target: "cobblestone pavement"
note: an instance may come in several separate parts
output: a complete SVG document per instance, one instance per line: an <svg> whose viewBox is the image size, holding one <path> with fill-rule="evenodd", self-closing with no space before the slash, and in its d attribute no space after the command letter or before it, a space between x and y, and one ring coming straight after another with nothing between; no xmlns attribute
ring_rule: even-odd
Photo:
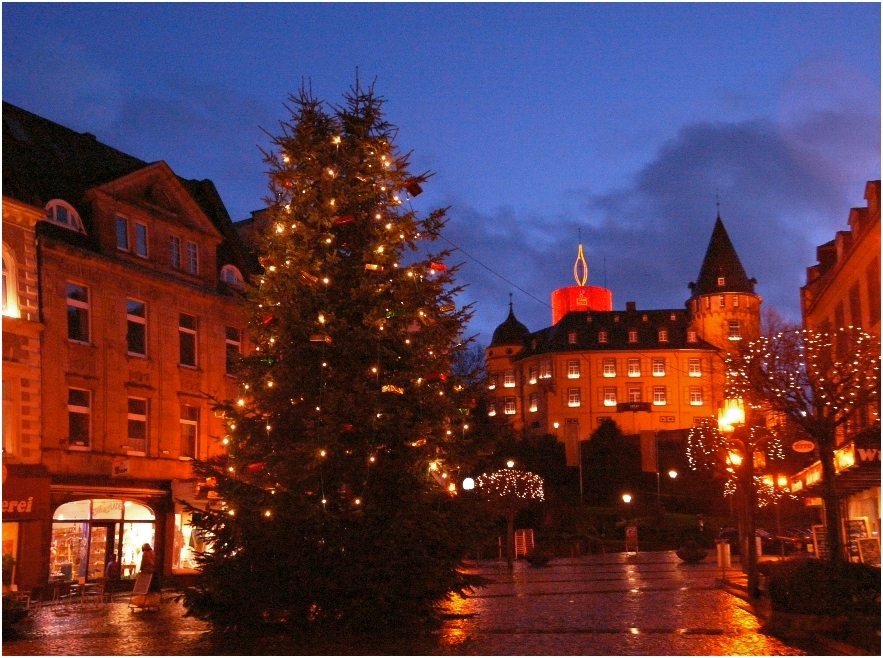
<svg viewBox="0 0 883 658"><path fill-rule="evenodd" d="M213 633L206 623L184 617L182 606L168 599L157 611L130 611L126 602L82 606L69 612L43 608L12 637L3 637L3 655L532 655L822 655L811 648L790 646L759 632L760 623L741 600L720 587L721 572L711 560L698 565L684 565L670 552L654 553L600 555L552 561L547 567L533 568L519 561L511 574L502 563L486 561L473 565L473 571L489 578L494 582L465 599L456 598L448 607L449 614L442 630L427 637L377 639L355 642L331 639L308 645L291 638L268 636L256 639ZM734 568L727 577L742 575Z"/></svg>

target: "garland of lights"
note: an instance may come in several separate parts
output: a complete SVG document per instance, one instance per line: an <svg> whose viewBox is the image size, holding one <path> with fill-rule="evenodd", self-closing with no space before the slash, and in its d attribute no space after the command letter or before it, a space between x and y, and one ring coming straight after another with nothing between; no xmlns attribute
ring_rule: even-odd
<svg viewBox="0 0 883 658"><path fill-rule="evenodd" d="M476 478L476 483L484 496L490 500L516 501L520 500L525 501L544 500L543 478L533 473L514 469L507 468L490 473L485 473Z"/></svg>

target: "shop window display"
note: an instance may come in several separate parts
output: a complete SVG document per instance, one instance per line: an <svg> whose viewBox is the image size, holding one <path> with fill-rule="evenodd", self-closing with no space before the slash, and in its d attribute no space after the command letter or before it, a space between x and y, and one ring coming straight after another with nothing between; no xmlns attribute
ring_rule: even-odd
<svg viewBox="0 0 883 658"><path fill-rule="evenodd" d="M191 570L198 569L197 554L208 550L208 546L197 529L191 525L193 513L186 512L175 515L175 539L172 568L176 570Z"/></svg>
<svg viewBox="0 0 883 658"><path fill-rule="evenodd" d="M50 568L52 577L69 582L82 578L92 580L103 576L105 566L114 552L118 553L122 567L121 578L135 578L140 560L141 546L145 543L155 544L155 515L147 506L136 502L117 499L93 499L69 502L58 507L53 516Z"/></svg>

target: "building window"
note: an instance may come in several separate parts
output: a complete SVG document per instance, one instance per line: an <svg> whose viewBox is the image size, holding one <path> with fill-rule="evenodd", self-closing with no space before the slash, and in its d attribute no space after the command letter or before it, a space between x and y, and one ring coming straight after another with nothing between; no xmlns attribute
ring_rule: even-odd
<svg viewBox="0 0 883 658"><path fill-rule="evenodd" d="M668 330L663 329L658 331L658 338L659 342L664 343L669 341L669 334Z"/></svg>
<svg viewBox="0 0 883 658"><path fill-rule="evenodd" d="M718 287L722 287L725 286L725 277L718 277L717 282Z"/></svg>
<svg viewBox="0 0 883 658"><path fill-rule="evenodd" d="M488 403L488 416L496 416L496 401L491 401L489 402Z"/></svg>
<svg viewBox="0 0 883 658"><path fill-rule="evenodd" d="M241 330L233 327L226 327L225 331L226 353L226 374L233 374L235 370L241 351Z"/></svg>
<svg viewBox="0 0 883 658"><path fill-rule="evenodd" d="M170 236L170 265L174 268L179 270L182 269L182 260L181 241L180 237L174 236Z"/></svg>
<svg viewBox="0 0 883 658"><path fill-rule="evenodd" d="M691 377L701 377L701 362L699 358L689 358L688 363L688 375Z"/></svg>
<svg viewBox="0 0 883 658"><path fill-rule="evenodd" d="M863 326L862 315L862 310L860 290L860 282L856 281L851 287L849 293L849 300L851 323L853 327L859 328Z"/></svg>
<svg viewBox="0 0 883 658"><path fill-rule="evenodd" d="M503 373L503 388L515 388L515 370L508 370Z"/></svg>
<svg viewBox="0 0 883 658"><path fill-rule="evenodd" d="M199 408L194 406L182 405L181 410L180 424L181 428L181 443L180 456L187 458L196 458L198 454L199 418Z"/></svg>
<svg viewBox="0 0 883 658"><path fill-rule="evenodd" d="M196 276L199 272L198 261L198 246L196 243L187 241L187 272Z"/></svg>
<svg viewBox="0 0 883 658"><path fill-rule="evenodd" d="M578 337L577 332L569 332L568 335L568 343L573 345L577 344L578 340Z"/></svg>
<svg viewBox="0 0 883 658"><path fill-rule="evenodd" d="M602 363L603 375L605 377L616 377L616 364L615 359L604 359Z"/></svg>
<svg viewBox="0 0 883 658"><path fill-rule="evenodd" d="M632 329L628 331L628 342L631 343L637 343L638 341L638 334L637 330Z"/></svg>
<svg viewBox="0 0 883 658"><path fill-rule="evenodd" d="M581 407L581 388L568 388L568 407Z"/></svg>
<svg viewBox="0 0 883 658"><path fill-rule="evenodd" d="M69 431L68 441L71 448L89 448L91 441L91 393L87 390L69 388L68 405Z"/></svg>
<svg viewBox="0 0 883 658"><path fill-rule="evenodd" d="M89 296L89 291L87 287L71 283L67 283L67 290L68 340L89 343L89 318L90 313Z"/></svg>
<svg viewBox="0 0 883 658"><path fill-rule="evenodd" d="M734 308L738 308L740 304L738 295L733 295L732 298L732 304Z"/></svg>
<svg viewBox="0 0 883 658"><path fill-rule="evenodd" d="M598 335L598 342L602 344L604 344L608 343L608 332L606 331L600 331Z"/></svg>
<svg viewBox="0 0 883 658"><path fill-rule="evenodd" d="M539 377L542 379L552 378L552 361L542 361L540 365L540 373Z"/></svg>
<svg viewBox="0 0 883 658"><path fill-rule="evenodd" d="M127 298L127 350L129 354L144 356L146 355L146 310L145 303Z"/></svg>
<svg viewBox="0 0 883 658"><path fill-rule="evenodd" d="M82 223L75 209L67 203L57 199L49 202L46 207L47 214L46 219L52 223L80 233L85 234Z"/></svg>
<svg viewBox="0 0 883 658"><path fill-rule="evenodd" d="M654 377L658 377L665 376L666 372L665 363L665 358L653 358L652 361L652 373Z"/></svg>
<svg viewBox="0 0 883 658"><path fill-rule="evenodd" d="M537 412L539 405L539 397L540 399L539 393L531 393L529 399L529 412Z"/></svg>
<svg viewBox="0 0 883 658"><path fill-rule="evenodd" d="M702 406L703 402L702 395L702 391L701 387L690 387L690 402L691 406Z"/></svg>
<svg viewBox="0 0 883 658"><path fill-rule="evenodd" d="M719 306L720 308L724 308L725 306L725 297L724 295L720 295L719 298Z"/></svg>
<svg viewBox="0 0 883 658"><path fill-rule="evenodd" d="M138 222L134 222L135 230L135 251L136 255L145 258L148 256L148 246L147 227L145 224Z"/></svg>
<svg viewBox="0 0 883 658"><path fill-rule="evenodd" d="M129 237L128 220L125 218L117 216L116 219L116 233L117 249L124 251L129 251Z"/></svg>
<svg viewBox="0 0 883 658"><path fill-rule="evenodd" d="M628 387L628 402L642 402L642 389L636 386Z"/></svg>
<svg viewBox="0 0 883 658"><path fill-rule="evenodd" d="M197 363L197 317L187 314L179 313L179 363L185 366L196 367Z"/></svg>
<svg viewBox="0 0 883 658"><path fill-rule="evenodd" d="M504 399L504 415L514 415L516 412L516 398L513 396L509 396Z"/></svg>
<svg viewBox="0 0 883 658"><path fill-rule="evenodd" d="M641 373L640 364L640 358L628 358L628 377L640 377Z"/></svg>
<svg viewBox="0 0 883 658"><path fill-rule="evenodd" d="M535 384L537 380L538 376L538 366L534 364L530 366L529 371L529 375L528 380L530 384Z"/></svg>
<svg viewBox="0 0 883 658"><path fill-rule="evenodd" d="M17 268L15 260L10 250L3 243L2 252L2 312L3 316L18 318L21 317L20 308L18 299Z"/></svg>
<svg viewBox="0 0 883 658"><path fill-rule="evenodd" d="M741 335L740 322L737 320L729 320L728 323L728 336L729 340L741 340Z"/></svg>
<svg viewBox="0 0 883 658"><path fill-rule="evenodd" d="M706 305L705 303L706 309L710 309L711 307L711 298L707 296L705 299Z"/></svg>
<svg viewBox="0 0 883 658"><path fill-rule="evenodd" d="M222 281L235 288L240 289L244 288L244 280L242 275L236 266L228 265L223 266L220 276Z"/></svg>
<svg viewBox="0 0 883 658"><path fill-rule="evenodd" d="M688 330L687 333L687 339L688 343L694 343L698 342L698 335L696 331L694 330Z"/></svg>
<svg viewBox="0 0 883 658"><path fill-rule="evenodd" d="M667 404L666 397L666 387L662 386L658 386L653 388L653 404L656 406L663 406Z"/></svg>
<svg viewBox="0 0 883 658"><path fill-rule="evenodd" d="M492 390L496 389L498 377L497 373L491 373L488 377L488 390Z"/></svg>
<svg viewBox="0 0 883 658"><path fill-rule="evenodd" d="M147 454L147 400L140 398L128 398L128 448L130 452Z"/></svg>
<svg viewBox="0 0 883 658"><path fill-rule="evenodd" d="M580 360L567 360L567 375L568 379L576 379L580 377Z"/></svg>
<svg viewBox="0 0 883 658"><path fill-rule="evenodd" d="M617 391L615 387L605 387L603 394L603 405L609 407L616 406L617 402Z"/></svg>

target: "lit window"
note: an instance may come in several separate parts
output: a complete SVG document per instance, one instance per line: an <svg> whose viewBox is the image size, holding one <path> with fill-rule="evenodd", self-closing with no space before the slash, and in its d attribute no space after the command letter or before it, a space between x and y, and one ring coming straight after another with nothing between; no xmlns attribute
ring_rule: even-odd
<svg viewBox="0 0 883 658"><path fill-rule="evenodd" d="M628 377L638 377L641 375L640 362L640 358L628 358Z"/></svg>
<svg viewBox="0 0 883 658"><path fill-rule="evenodd" d="M732 298L732 303L734 308L738 308L740 303L739 300L739 296L737 295L733 295Z"/></svg>
<svg viewBox="0 0 883 658"><path fill-rule="evenodd" d="M67 283L67 290L68 340L88 343L90 335L89 318L90 313L89 298L89 291L87 287L71 283Z"/></svg>
<svg viewBox="0 0 883 658"><path fill-rule="evenodd" d="M577 407L581 406L581 389L577 388L568 388L568 407Z"/></svg>
<svg viewBox="0 0 883 658"><path fill-rule="evenodd" d="M91 393L87 390L69 388L68 409L69 428L68 441L70 447L79 448L89 448L91 441Z"/></svg>
<svg viewBox="0 0 883 658"><path fill-rule="evenodd" d="M539 405L539 397L540 399L539 393L532 393L529 398L529 412L537 412Z"/></svg>
<svg viewBox="0 0 883 658"><path fill-rule="evenodd" d="M642 389L638 387L633 386L628 388L628 402L642 402Z"/></svg>
<svg viewBox="0 0 883 658"><path fill-rule="evenodd" d="M491 400L488 404L488 416L495 416L496 414L496 402Z"/></svg>
<svg viewBox="0 0 883 658"><path fill-rule="evenodd" d="M516 384L515 370L506 370L504 373L503 384L504 388L515 388Z"/></svg>
<svg viewBox="0 0 883 658"><path fill-rule="evenodd" d="M233 374L235 370L241 351L241 330L233 327L225 327L226 357L226 374Z"/></svg>
<svg viewBox="0 0 883 658"><path fill-rule="evenodd" d="M652 373L654 377L665 376L666 372L665 363L665 359L661 358L653 358L652 361Z"/></svg>
<svg viewBox="0 0 883 658"><path fill-rule="evenodd" d="M701 377L701 363L699 358L690 358L688 361L688 375L691 377Z"/></svg>
<svg viewBox="0 0 883 658"><path fill-rule="evenodd" d="M2 313L4 316L17 318L22 316L21 315L18 297L17 268L15 260L10 251L4 243L2 250Z"/></svg>
<svg viewBox="0 0 883 658"><path fill-rule="evenodd" d="M628 331L628 342L631 343L637 343L638 341L638 331L633 329Z"/></svg>
<svg viewBox="0 0 883 658"><path fill-rule="evenodd" d="M117 249L125 251L129 251L129 237L128 220L125 218L117 216L116 219L116 231Z"/></svg>
<svg viewBox="0 0 883 658"><path fill-rule="evenodd" d="M669 334L668 330L662 329L664 330L659 330L658 334L658 338L659 342L668 342L669 338Z"/></svg>
<svg viewBox="0 0 883 658"><path fill-rule="evenodd" d="M66 202L57 199L49 202L46 207L47 214L46 219L54 224L59 225L74 231L85 234L82 223L75 209Z"/></svg>
<svg viewBox="0 0 883 658"><path fill-rule="evenodd" d="M598 341L599 343L604 344L608 343L608 332L604 331L600 331L598 335Z"/></svg>
<svg viewBox="0 0 883 658"><path fill-rule="evenodd" d="M653 404L656 406L663 406L667 404L666 397L666 387L659 386L653 388Z"/></svg>
<svg viewBox="0 0 883 658"><path fill-rule="evenodd" d="M543 361L540 365L540 378L544 379L552 377L552 365L551 361Z"/></svg>
<svg viewBox="0 0 883 658"><path fill-rule="evenodd" d="M187 270L189 274L197 275L199 271L198 254L198 246L196 243L187 241Z"/></svg>
<svg viewBox="0 0 883 658"><path fill-rule="evenodd" d="M604 359L602 363L603 375L605 377L616 377L616 364L615 359Z"/></svg>
<svg viewBox="0 0 883 658"><path fill-rule="evenodd" d="M725 277L718 277L717 282L718 287L722 287L725 286Z"/></svg>
<svg viewBox="0 0 883 658"><path fill-rule="evenodd" d="M617 393L615 387L605 387L603 392L604 397L603 402L604 406L616 406L617 402Z"/></svg>
<svg viewBox="0 0 883 658"><path fill-rule="evenodd" d="M720 308L724 308L725 306L725 297L724 295L720 295L719 298L719 306Z"/></svg>
<svg viewBox="0 0 883 658"><path fill-rule="evenodd" d="M181 439L180 456L188 458L196 458L198 454L199 416L199 408L194 406L182 405L181 410L180 424L181 428Z"/></svg>
<svg viewBox="0 0 883 658"><path fill-rule="evenodd" d="M147 227L144 223L134 222L135 230L135 254L145 259L148 255L148 244Z"/></svg>
<svg viewBox="0 0 883 658"><path fill-rule="evenodd" d="M710 309L711 307L711 298L707 296L705 299L706 305L705 303L706 309Z"/></svg>
<svg viewBox="0 0 883 658"><path fill-rule="evenodd" d="M702 391L701 387L690 387L690 404L693 406L702 406L703 402L702 395Z"/></svg>
<svg viewBox="0 0 883 658"><path fill-rule="evenodd" d="M528 379L530 384L535 384L537 380L538 376L538 365L531 365L529 369L529 375Z"/></svg>
<svg viewBox="0 0 883 658"><path fill-rule="evenodd" d="M179 364L192 367L196 367L197 361L197 321L196 317L188 314L179 313Z"/></svg>
<svg viewBox="0 0 883 658"><path fill-rule="evenodd" d="M495 372L488 375L488 386L487 386L489 390L494 390L497 385L498 376Z"/></svg>
<svg viewBox="0 0 883 658"><path fill-rule="evenodd" d="M570 379L576 379L580 377L580 364L579 360L567 360L567 377Z"/></svg>
<svg viewBox="0 0 883 658"><path fill-rule="evenodd" d="M735 320L730 320L728 323L728 336L729 340L741 340L741 330L739 321Z"/></svg>
<svg viewBox="0 0 883 658"><path fill-rule="evenodd" d="M128 398L128 441L129 451L139 453L146 454L147 450L147 400L139 398Z"/></svg>
<svg viewBox="0 0 883 658"><path fill-rule="evenodd" d="M182 261L181 238L176 236L170 236L170 265L174 268L179 270L182 269Z"/></svg>
<svg viewBox="0 0 883 658"><path fill-rule="evenodd" d="M244 280L239 270L234 265L224 265L221 271L220 277L222 281L235 288L240 289L244 287Z"/></svg>
<svg viewBox="0 0 883 658"><path fill-rule="evenodd" d="M142 356L146 355L146 309L144 303L136 300L127 299L127 350L129 354Z"/></svg>
<svg viewBox="0 0 883 658"><path fill-rule="evenodd" d="M688 330L687 333L687 339L688 343L694 343L698 342L698 335L696 331L694 330Z"/></svg>
<svg viewBox="0 0 883 658"><path fill-rule="evenodd" d="M571 344L577 344L578 339L577 332L569 332L568 335L568 343Z"/></svg>
<svg viewBox="0 0 883 658"><path fill-rule="evenodd" d="M504 411L505 415L514 415L516 412L516 398L512 396L504 398Z"/></svg>

